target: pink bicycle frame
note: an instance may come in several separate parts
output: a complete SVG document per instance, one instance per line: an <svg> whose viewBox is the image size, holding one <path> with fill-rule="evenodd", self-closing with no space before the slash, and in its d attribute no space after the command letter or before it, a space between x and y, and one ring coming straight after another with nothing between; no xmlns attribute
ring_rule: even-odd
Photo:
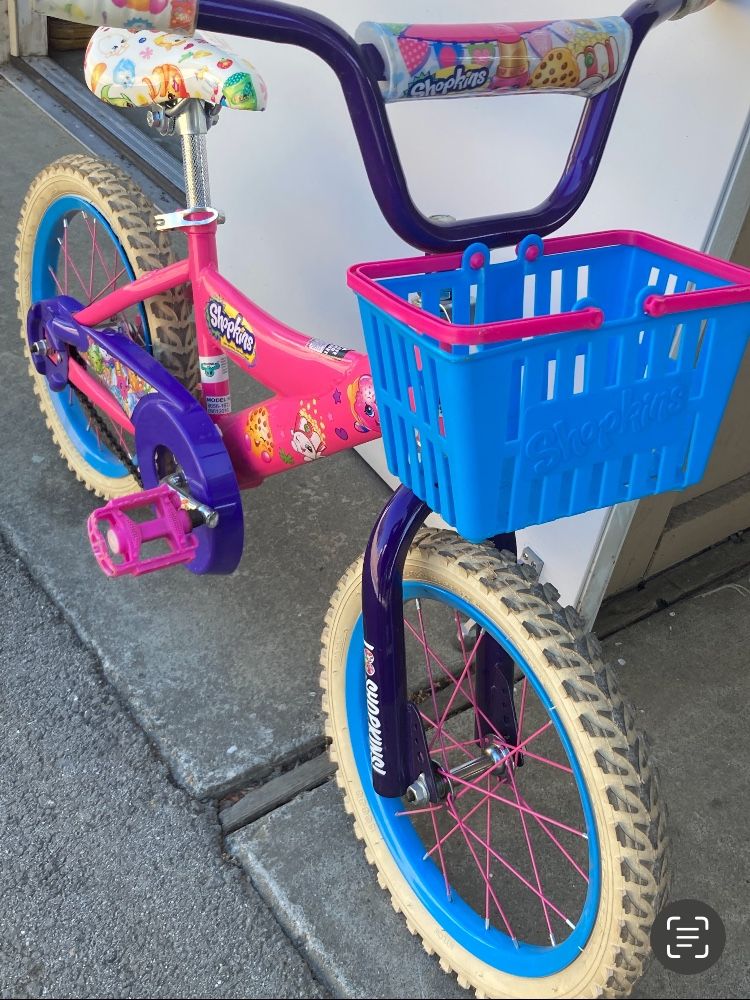
<svg viewBox="0 0 750 1000"><path fill-rule="evenodd" d="M380 437L380 425L367 356L304 336L260 309L218 273L216 222L198 209L185 229L189 256L179 262L149 273L107 295L78 312L75 318L85 326L101 325L125 309L180 286L187 285L192 289L203 402L221 432L241 488L259 485L266 477ZM117 423L132 434L133 425L108 389L72 358L68 378ZM226 358L276 393L270 399L237 412L232 411Z"/></svg>

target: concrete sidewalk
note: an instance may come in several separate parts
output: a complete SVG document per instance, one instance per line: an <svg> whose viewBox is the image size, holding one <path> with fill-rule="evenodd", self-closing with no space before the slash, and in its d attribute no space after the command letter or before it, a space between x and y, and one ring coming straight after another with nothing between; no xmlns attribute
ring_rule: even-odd
<svg viewBox="0 0 750 1000"><path fill-rule="evenodd" d="M26 105L0 80L4 175L0 198L0 356L5 376L0 401L0 530L22 565L0 562L11 596L2 626L7 652L0 679L7 688L0 756L12 829L0 892L13 919L0 929L0 993L4 995L131 996L318 995L392 997L466 996L408 934L368 869L332 782L297 798L221 842L215 822L215 801L227 791L260 781L271 770L322 747L318 678L318 637L329 595L345 566L359 553L388 490L352 452L270 482L246 497L247 551L238 575L206 581L180 571L108 584L100 575L88 550L83 525L96 500L74 480L56 453L33 401L21 353L13 295L12 234L24 192L35 172L76 145L33 107ZM728 943L723 960L705 975L685 980L654 966L639 991L642 997L744 997L749 957L747 916L749 854L744 835L745 770L750 759L750 739L743 716L750 692L746 652L750 638L748 569L717 591L688 599L610 637L606 645L627 691L640 707L660 763L676 841L674 898L696 896L713 905L727 923ZM92 734L78 704L86 698L101 726ZM23 739L14 743L13 717L24 718ZM64 649L67 662L58 668L51 652ZM78 910L73 899L81 885L89 887ZM237 859L250 877L245 880L225 852ZM21 930L33 936L33 947L21 942ZM220 986L210 976L222 964Z"/></svg>

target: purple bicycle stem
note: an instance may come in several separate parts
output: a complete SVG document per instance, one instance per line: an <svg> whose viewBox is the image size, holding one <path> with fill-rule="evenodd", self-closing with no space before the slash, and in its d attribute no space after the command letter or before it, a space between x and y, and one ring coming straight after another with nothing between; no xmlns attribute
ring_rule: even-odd
<svg viewBox="0 0 750 1000"><path fill-rule="evenodd" d="M622 15L632 27L633 40L627 67L619 81L598 96L588 100L561 179L548 199L529 211L439 224L426 218L412 201L376 77L362 49L346 31L324 16L302 8L273 0L201 0L196 26L200 29L302 47L316 54L330 66L339 78L358 141L372 189L386 221L401 238L416 248L432 252L451 252L480 241L491 247L511 246L531 232L546 236L566 223L581 206L594 180L634 58L649 30L684 8L684 0L639 0Z"/></svg>

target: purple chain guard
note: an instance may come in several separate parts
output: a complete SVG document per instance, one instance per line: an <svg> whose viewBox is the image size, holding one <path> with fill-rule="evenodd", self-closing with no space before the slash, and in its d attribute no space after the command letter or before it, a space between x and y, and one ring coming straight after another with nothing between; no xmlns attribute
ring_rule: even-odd
<svg viewBox="0 0 750 1000"><path fill-rule="evenodd" d="M199 527L193 531L198 541L197 555L186 567L196 574L229 574L237 568L243 552L244 530L241 496L232 464L219 432L199 402L145 350L116 330L90 328L77 322L72 314L84 308L73 298L61 296L36 303L29 312L27 332L30 343L44 339L60 356L60 363L53 364L43 356L33 355L36 369L46 377L53 391L60 391L67 383L69 346L85 352L93 341L126 368L140 376L153 390L139 400L132 413L139 469L146 490L160 485L156 462L159 448L168 448L182 468L192 498L218 511L220 520L215 528Z"/></svg>

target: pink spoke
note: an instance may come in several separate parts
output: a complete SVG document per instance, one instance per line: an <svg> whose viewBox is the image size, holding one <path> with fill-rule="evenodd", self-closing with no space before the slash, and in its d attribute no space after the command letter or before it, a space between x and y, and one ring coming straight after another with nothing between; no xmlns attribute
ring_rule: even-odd
<svg viewBox="0 0 750 1000"><path fill-rule="evenodd" d="M67 249L67 240L68 226L65 224L63 241L58 241L63 251L65 258L66 288L67 286L67 265L69 264L77 278L83 292L88 296L89 292L73 260L69 256Z"/></svg>
<svg viewBox="0 0 750 1000"><path fill-rule="evenodd" d="M544 906L552 911L573 930L574 926L561 910L545 896L540 888L535 889L533 885L504 858L490 846L491 821L490 816L490 800L495 797L489 789L489 771L487 777L487 789L481 790L482 798L461 818L450 796L446 806L449 814L454 820L454 826L442 836L436 836L436 843L424 856L425 860L439 850L445 879L447 877L441 848L457 831L461 832L483 877L485 885L485 921L487 926L489 918L489 899L490 894L501 915L505 918L490 883L489 862L486 858L494 858L542 901ZM482 840L471 828L467 826L467 822L484 805L488 811L486 840ZM588 882L587 876L540 819L538 814L528 810L582 877ZM483 847L486 853L485 866L483 870L467 837L467 832ZM437 834L435 816L439 807L432 806L422 809L410 810L400 815L431 812L434 828ZM554 944L554 938L547 918L548 929Z"/></svg>
<svg viewBox="0 0 750 1000"><path fill-rule="evenodd" d="M51 266L48 266L49 273L52 277L54 282L57 287L58 291L61 295L65 293L58 279L56 274Z"/></svg>
<svg viewBox="0 0 750 1000"><path fill-rule="evenodd" d="M432 649L428 645L426 650L437 665L455 686L453 693L445 710L440 724L444 725L449 711L457 694L461 692L473 706L476 712L489 726L492 732L507 746L506 742L496 730L495 726L486 714L477 705L475 701L467 695L462 685L463 679L472 662L482 638L485 634L483 630L478 638L468 662L458 679L456 678ZM517 755L520 749L552 725L552 721L550 720L530 737L512 748L509 746L512 755ZM416 640L421 644L421 640L417 632L409 622L405 620L405 624Z"/></svg>
<svg viewBox="0 0 750 1000"><path fill-rule="evenodd" d="M442 804L431 804L430 806L404 809L395 813L395 815L399 817L404 816L411 816L421 814L435 813L441 811L443 807Z"/></svg>
<svg viewBox="0 0 750 1000"><path fill-rule="evenodd" d="M565 830L583 839L588 839L587 834L553 818L537 812L528 806L516 803L494 792L486 792L492 799L512 808L537 818L551 825ZM476 786L453 774L450 780L464 786L475 788Z"/></svg>
<svg viewBox="0 0 750 1000"><path fill-rule="evenodd" d="M464 823L462 825L462 832L467 833L489 851L493 857L509 871L513 874L535 895L543 899L546 905L574 931L575 925L547 898L543 896L536 888L501 855L488 844L485 844L481 837L473 830ZM453 810L451 813L460 824L462 822Z"/></svg>
<svg viewBox="0 0 750 1000"><path fill-rule="evenodd" d="M456 678L455 677L438 656L428 645L426 651L429 655L446 675L450 679L455 682ZM417 632L408 620L404 619L404 623L416 640L421 644L421 639Z"/></svg>
<svg viewBox="0 0 750 1000"><path fill-rule="evenodd" d="M475 704L473 698L467 696L460 683L460 678L457 683L457 678L448 668L431 648L428 645L425 651L430 656L446 676L454 685L458 683L458 690L465 696L470 703ZM435 728L439 729L440 725L444 725L447 717L447 713L455 697L455 691L453 697L441 720L437 724L433 723ZM405 618L405 624L417 641L421 643L421 639L409 622ZM433 739L430 749L434 746L437 737L433 737ZM465 670L461 676L463 677Z"/></svg>
<svg viewBox="0 0 750 1000"><path fill-rule="evenodd" d="M457 695L462 688L462 684L465 677L470 681L470 676L469 672L485 633L482 629L468 659L464 655L464 668L459 678L455 682L455 686L444 712L443 717L440 721L442 727L447 720L450 710ZM478 708L470 686L471 695L467 698L477 712Z"/></svg>
<svg viewBox="0 0 750 1000"><path fill-rule="evenodd" d="M551 944L554 948L556 944L550 921L549 915L535 856L530 838L524 813L521 811L519 815L536 883ZM517 803L520 807L520 801L512 768L508 767L508 773L509 777Z"/></svg>
<svg viewBox="0 0 750 1000"><path fill-rule="evenodd" d="M433 810L431 817L436 843L441 868L444 880L445 887L448 900L452 898L451 890L439 836L439 832L436 817Z"/></svg>
<svg viewBox="0 0 750 1000"><path fill-rule="evenodd" d="M574 771L569 766L559 763L548 758L527 750L525 750L523 756L534 759L572 775Z"/></svg>
<svg viewBox="0 0 750 1000"><path fill-rule="evenodd" d="M110 278L110 270L100 249L98 244L98 240L96 228L96 219L93 220L93 224L91 226L89 223L88 217L85 217L85 221L93 242L93 246L103 270L108 278Z"/></svg>
<svg viewBox="0 0 750 1000"><path fill-rule="evenodd" d="M467 668L470 667L478 645L485 632L482 632L476 643L469 662L465 666L458 678L448 669L431 647L427 644L424 651L429 655L452 683L457 686L457 690L453 695L454 699L459 688L466 697L468 701L472 703L472 698L468 697L461 686L462 681L467 672ZM405 620L407 627L419 643L422 644L421 639L411 624ZM452 699L444 713L444 719L446 714L452 706Z"/></svg>
<svg viewBox="0 0 750 1000"><path fill-rule="evenodd" d="M490 883L489 877L485 875L483 868L478 859L475 851L468 838L467 833L479 840L480 844L482 843L481 839L471 828L466 825L465 820L460 818L452 805L449 795L447 802L447 808L456 821L459 827L477 867L485 883L487 889L505 925L509 935L517 947L517 939ZM488 850L491 850L488 845Z"/></svg>
<svg viewBox="0 0 750 1000"><path fill-rule="evenodd" d="M549 831L544 823L535 817L535 820L546 834L581 877L588 884L590 880L588 875L580 866L554 835Z"/></svg>
<svg viewBox="0 0 750 1000"><path fill-rule="evenodd" d="M487 724L496 737L502 741L503 745L507 747L511 752L511 757L513 758L518 755L519 751L539 736L553 724L551 719L537 730L529 737L525 740L518 743L515 747L511 747L497 730L492 722L486 714L475 703L474 706L476 712Z"/></svg>
<svg viewBox="0 0 750 1000"><path fill-rule="evenodd" d="M517 724L517 738L520 743L522 737L522 729L523 725L526 699L527 689L527 678L524 676L522 685L521 700Z"/></svg>
<svg viewBox="0 0 750 1000"><path fill-rule="evenodd" d="M514 747L510 746L495 729L491 721L484 712L475 705L476 711L489 726L496 735L510 751L511 757L517 756L522 749L526 755L572 774L572 770L566 766L531 752L526 749L529 743L536 739L552 725L552 719L546 722L529 737ZM420 713L427 722L434 726L433 722L422 713ZM443 670L448 670L435 658ZM478 743L480 741L467 741L467 746L474 742ZM452 674L448 672L450 677L454 679ZM445 734L451 739L450 734Z"/></svg>
<svg viewBox="0 0 750 1000"><path fill-rule="evenodd" d="M511 755L516 755L530 743L548 729L548 728L554 724L550 718L548 721L541 726L530 736L523 741L518 743L515 747L509 748L511 751Z"/></svg>
<svg viewBox="0 0 750 1000"><path fill-rule="evenodd" d="M93 293L94 268L95 258L95 242L92 240L91 254L90 259L89 288L89 302ZM84 220L88 227L88 220L84 212Z"/></svg>
<svg viewBox="0 0 750 1000"><path fill-rule="evenodd" d="M430 686L432 699L436 722L435 727L439 740L445 768L448 769L448 759L443 732L443 725L440 721L436 695L434 681L426 637L422 611L421 602L417 599L416 606L421 635L421 642L425 657L425 663Z"/></svg>
<svg viewBox="0 0 750 1000"><path fill-rule="evenodd" d="M533 817L535 821L573 867L588 884L589 880L588 876L554 835L548 828L545 823L536 816ZM521 795L519 796L524 804L527 804Z"/></svg>
<svg viewBox="0 0 750 1000"><path fill-rule="evenodd" d="M107 420L110 427L114 432L117 437L120 447L126 454L130 455L131 451L125 431L121 426L110 419Z"/></svg>
<svg viewBox="0 0 750 1000"><path fill-rule="evenodd" d="M121 270L115 274L99 292L95 295L91 301L91 303L95 302L103 296L107 292L114 289L115 284L122 275L126 273L126 268L123 266Z"/></svg>
<svg viewBox="0 0 750 1000"><path fill-rule="evenodd" d="M453 703L459 691L467 696L462 686L463 680L467 675L484 634L483 629L475 644L471 654L458 679L453 675L429 646L428 644L424 644L425 651L436 663L454 684L455 688L439 722L439 726L444 726ZM421 639L411 624L405 620L408 629L421 645ZM476 708L475 702L471 697L466 698Z"/></svg>
<svg viewBox="0 0 750 1000"><path fill-rule="evenodd" d="M465 644L458 611L455 611L455 618L459 642L464 663L466 663L466 653ZM471 676L468 677L469 687L471 695L470 699L473 705L474 703L475 705L476 699Z"/></svg>
<svg viewBox="0 0 750 1000"><path fill-rule="evenodd" d="M63 250L64 268L64 278L65 294L68 290L68 262L67 243L68 227L67 218L63 222L64 233L63 242L61 246Z"/></svg>
<svg viewBox="0 0 750 1000"><path fill-rule="evenodd" d="M453 796L453 803L457 802L462 798L471 790L477 791L482 797L471 809L467 811L463 817L464 822L477 812L480 807L489 799L489 792L471 784L470 788L463 788L458 794ZM445 843L460 827L456 824L441 838L440 843ZM502 762L498 762L486 772L486 776L489 778L496 767L500 766ZM425 858L429 857L434 852L435 846L426 853Z"/></svg>
<svg viewBox="0 0 750 1000"><path fill-rule="evenodd" d="M427 850L424 856L424 860L430 857L435 851L449 840L460 828L457 821L449 831L441 836L434 846ZM462 818L464 822L471 818L485 803L485 799L482 799L469 809Z"/></svg>
<svg viewBox="0 0 750 1000"><path fill-rule="evenodd" d="M523 803L521 807L509 800L479 787L476 783L453 776L451 777L463 786L459 792L453 796L454 802L458 801L470 792L475 791L482 797L464 817L465 820L475 813L480 806L488 799L494 798L514 808L521 808L535 819L537 823L549 822L581 837L588 840L587 835L558 821L535 812L523 798L519 795ZM432 805L421 810L417 809L405 810L399 815L411 815L420 812L435 811L441 807ZM494 772L505 764L506 760L499 760L482 777L491 777ZM459 827L455 826L441 838L441 843L445 842ZM434 851L434 848L429 851L427 856ZM575 864L571 858L571 863Z"/></svg>
<svg viewBox="0 0 750 1000"><path fill-rule="evenodd" d="M485 928L489 928L489 917L490 905L489 886L491 859L489 849L486 850L485 865ZM491 802L488 795L486 801L487 812L486 813L486 839L488 846L491 839ZM490 778L488 774L487 779L487 792L490 792Z"/></svg>
<svg viewBox="0 0 750 1000"><path fill-rule="evenodd" d="M514 944L518 943L493 886L493 862L497 862L540 901L547 934L553 948L557 944L551 918L552 913L571 929L576 927L545 893L540 867L546 853L537 858L527 817L531 819L587 884L589 879L585 871L556 836L556 828L588 841L587 833L530 807L517 786L514 764L521 754L571 776L574 772L570 766L527 748L554 724L551 717L528 736L524 737L528 691L528 677L522 677L515 747L504 738L478 704L471 667L475 667L485 630L481 628L470 650L463 634L459 612L455 612L455 625L463 663L460 670L451 671L431 646L426 636L426 619L418 599L415 603L418 622L413 625L404 618L405 626L422 648L430 690L429 694L434 719L425 711L418 712L426 729L433 728L428 743L430 750L439 749L442 765L436 769L450 780L451 788L444 803L430 803L421 808L400 810L398 816L429 815L435 842L425 850L424 860L432 859L440 867L448 900L452 892L444 846L459 831L484 883L485 928L490 929L493 911L497 912ZM475 758L482 739L461 740L448 730L449 715L463 706L473 709L475 720L482 719L505 749L506 755L472 781L450 773L450 761ZM511 807L518 815L531 868L528 878L492 846L492 801ZM472 791L478 799L460 814L458 802ZM438 814L443 808L453 823L442 834ZM479 831L480 817L471 827L468 822L478 813L483 819L484 839ZM438 704L438 690L448 698L441 712ZM501 784L511 784L508 796L497 793ZM450 692L443 692L447 680L453 686Z"/></svg>
<svg viewBox="0 0 750 1000"><path fill-rule="evenodd" d="M541 734L553 724L549 721L537 730L527 739L518 743L515 747L511 747L503 740L504 744L511 750L511 755L515 757L522 748L526 755L571 774L573 773L571 768L525 749L530 742ZM434 653L430 651L431 655L438 665L457 686L466 697L466 692L460 687L460 678L457 683L455 677ZM502 736L498 733L488 716L478 707L474 700L473 704L476 712L490 727L496 736L502 740ZM519 722L518 733L520 741L521 726L523 721L523 714L525 706L526 688L526 678L522 691L521 709L519 713ZM422 713L420 713L425 721L437 728L435 723ZM419 637L414 634L419 642ZM450 734L444 734L451 738ZM467 745L471 745L467 740ZM453 742L458 746L455 740Z"/></svg>
<svg viewBox="0 0 750 1000"><path fill-rule="evenodd" d="M443 803L429 805L425 807L409 808L398 812L394 815L401 816L410 816L434 812L438 812L445 807ZM483 795L486 793L472 782L467 782L467 787L462 788L458 793L453 796L454 801L458 801L472 791L476 791ZM504 760L499 760L492 765L485 773L482 777L490 777L496 769L504 765ZM473 814L479 806L474 806L465 818ZM441 839L441 843L445 841L450 835L449 833ZM428 854L432 853L434 847ZM452 832L458 828L453 828ZM447 736L451 739L450 734ZM478 805L482 805L481 801Z"/></svg>
<svg viewBox="0 0 750 1000"><path fill-rule="evenodd" d="M451 734L443 731L443 739L449 740L451 744L450 749L454 749L461 750L465 755L471 759L473 755L467 748L472 745L480 745L480 740L465 741L465 743L461 743L454 738ZM437 729L436 723L423 712L419 711L420 716L425 723ZM450 770L447 759L445 761L445 771Z"/></svg>

